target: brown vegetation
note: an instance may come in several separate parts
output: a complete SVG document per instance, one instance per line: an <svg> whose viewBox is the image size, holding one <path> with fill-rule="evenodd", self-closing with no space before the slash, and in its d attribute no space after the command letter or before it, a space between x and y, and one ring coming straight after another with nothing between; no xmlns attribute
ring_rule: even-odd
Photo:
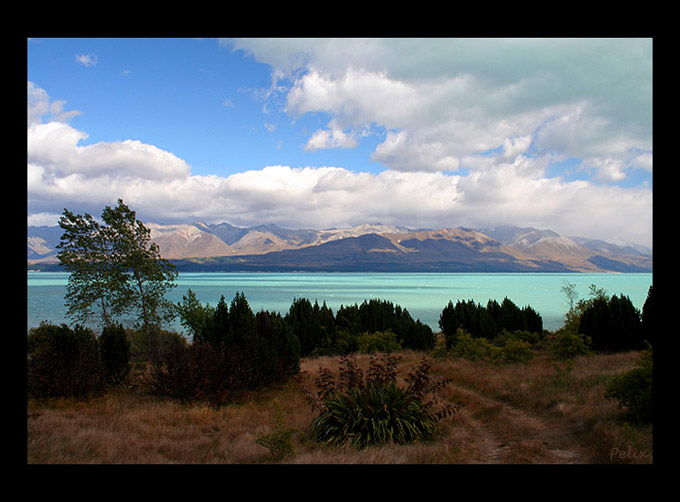
<svg viewBox="0 0 680 502"><path fill-rule="evenodd" d="M156 397L146 391L139 374L133 375L132 385L83 402L70 399L29 400L27 424L27 462L31 464L60 463L135 464L210 464L214 463L253 464L280 462L299 464L385 464L504 463L652 463L652 426L634 426L627 424L616 402L603 396L610 377L634 368L639 352L578 357L569 365L541 352L526 364L499 365L485 362L474 362L448 357L432 357L431 373L454 380L443 391L442 397L458 407L458 412L440 422L440 434L435 440L418 444L374 446L359 450L351 446L323 447L312 440L310 424L315 415L306 397L305 390L311 388L321 366L338 372L339 359L328 357L302 359L300 373L294 380L249 393L237 402L217 409L206 404L183 405L169 399ZM291 434L295 453L282 459L275 458L258 439L274 430L282 416ZM423 353L404 351L398 367L400 382L422 358ZM368 367L369 355L356 357L361 367Z"/></svg>

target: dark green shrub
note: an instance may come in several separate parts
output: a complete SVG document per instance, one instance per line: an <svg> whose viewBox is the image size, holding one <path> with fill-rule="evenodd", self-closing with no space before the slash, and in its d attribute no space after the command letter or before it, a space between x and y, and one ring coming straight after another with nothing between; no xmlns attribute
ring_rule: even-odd
<svg viewBox="0 0 680 502"><path fill-rule="evenodd" d="M447 351L453 356L472 361L486 361L500 364L525 363L533 358L534 353L529 342L523 339L526 332L518 331L513 334L507 332L491 341L483 337L475 337L459 328L455 337L455 344ZM528 337L533 340L533 335Z"/></svg>
<svg viewBox="0 0 680 502"><path fill-rule="evenodd" d="M509 338L501 348L501 362L506 363L525 363L531 360L534 355L529 342L518 338Z"/></svg>
<svg viewBox="0 0 680 502"><path fill-rule="evenodd" d="M359 351L359 336L347 330L342 329L336 331L333 336L331 348L327 353L329 355L333 354L338 355L344 355Z"/></svg>
<svg viewBox="0 0 680 502"><path fill-rule="evenodd" d="M440 314L439 325L446 338L446 344L449 350L456 342L456 337L459 329L476 337L480 337L492 340L504 331L512 332L523 331L540 334L543 330L542 317L528 305L521 309L505 297L501 304L493 300L488 300L486 307L471 300L465 301L458 301L455 305L450 301Z"/></svg>
<svg viewBox="0 0 680 502"><path fill-rule="evenodd" d="M119 324L104 328L98 340L105 381L107 384L117 385L123 382L127 376L130 370L130 344L128 340L126 332L122 325Z"/></svg>
<svg viewBox="0 0 680 502"><path fill-rule="evenodd" d="M361 353L389 352L397 351L401 349L401 345L396 335L390 330L383 332L365 333L360 336L358 340L358 351Z"/></svg>
<svg viewBox="0 0 680 502"><path fill-rule="evenodd" d="M258 370L258 384L262 385L280 381L299 373L301 353L300 344L298 339L280 314L266 311L261 311L256 314L256 330L257 336L256 359L256 366Z"/></svg>
<svg viewBox="0 0 680 502"><path fill-rule="evenodd" d="M27 339L27 386L28 394L33 397L47 397L66 396L84 398L97 394L102 390L102 373L97 340L92 330L78 325L71 329L65 324L58 326L44 322L38 327L30 330Z"/></svg>
<svg viewBox="0 0 680 502"><path fill-rule="evenodd" d="M188 345L185 340L166 340L167 344L156 348L152 360L153 376L155 389L159 392L186 402L201 399L218 406L232 398L235 394L285 380L300 371L300 348L299 341L281 315L266 311L253 314L244 295L237 293L230 305L222 298L212 313L212 319L199 325L208 326L207 331L195 331L193 344Z"/></svg>
<svg viewBox="0 0 680 502"><path fill-rule="evenodd" d="M392 331L396 336L402 348L417 350L429 350L435 347L436 337L431 328L419 320L414 320L407 310L386 300L373 299L364 301L361 305L341 306L336 315L335 328L339 330L345 330L357 336L366 332L371 333Z"/></svg>
<svg viewBox="0 0 680 502"><path fill-rule="evenodd" d="M650 344L647 349L642 352L637 367L612 380L608 386L605 396L619 401L619 406L626 410L626 415L632 422L643 423L651 423L653 419L653 352Z"/></svg>
<svg viewBox="0 0 680 502"><path fill-rule="evenodd" d="M643 349L645 344L645 334L642 326L640 313L634 306L627 296L613 296L609 298L601 294L589 302L581 315L579 322L578 332L591 338L593 350L608 352Z"/></svg>
<svg viewBox="0 0 680 502"><path fill-rule="evenodd" d="M196 367L193 351L200 350L203 344L199 342L189 345L179 339L169 339L167 344L156 347L150 354L150 362L152 378L152 388L159 394L177 399L183 402L190 402L196 398L197 387L201 377Z"/></svg>
<svg viewBox="0 0 680 502"><path fill-rule="evenodd" d="M519 340L527 343L534 348L537 345L541 338L538 332L533 332L526 330L516 330L512 332L504 329L493 341L495 345L501 346L505 345L510 340Z"/></svg>
<svg viewBox="0 0 680 502"><path fill-rule="evenodd" d="M322 346L326 334L332 330L332 311L328 317L328 310L324 303L324 308L323 313L317 302L314 306L308 299L302 298L294 299L285 318L300 343L301 356L304 357L312 353L315 348Z"/></svg>
<svg viewBox="0 0 680 502"><path fill-rule="evenodd" d="M500 357L500 348L494 345L485 338L479 337L475 337L459 328L455 338L455 344L449 348L449 352L456 357L472 361L495 360Z"/></svg>
<svg viewBox="0 0 680 502"><path fill-rule="evenodd" d="M435 408L439 402L436 398L426 402L426 396L433 394L447 382L429 377L429 365L424 360L408 378L409 385L404 389L396 384L396 365L400 358L396 356L383 355L379 358L373 356L365 380L353 357L343 357L344 365L340 369L340 380L335 382L330 371L322 368L316 382L318 390L317 397L313 399L314 406L320 410L320 414L313 421L314 438L325 444L340 444L348 442L359 448L390 442L402 444L430 439L436 434L438 420L455 412L455 408L451 405Z"/></svg>
<svg viewBox="0 0 680 502"><path fill-rule="evenodd" d="M551 351L560 359L569 359L580 356L586 356L592 354L590 337L572 332L567 329L563 329L556 332L550 346Z"/></svg>

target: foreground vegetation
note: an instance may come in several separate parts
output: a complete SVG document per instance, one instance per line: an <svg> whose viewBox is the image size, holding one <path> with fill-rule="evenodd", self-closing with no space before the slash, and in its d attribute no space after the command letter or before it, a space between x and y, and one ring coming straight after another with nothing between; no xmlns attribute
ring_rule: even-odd
<svg viewBox="0 0 680 502"><path fill-rule="evenodd" d="M355 464L484 463L652 463L652 425L631 422L616 400L605 396L609 383L637 366L641 353L629 352L575 357L569 362L557 358L545 347L535 349L535 356L525 364L498 364L491 361L472 361L442 353L440 357L427 356L432 374L452 381L441 389L440 398L458 409L440 421L437 434L429 440L402 445L392 442L360 449L348 444L332 446L317 442L312 424L317 416L307 397L317 388L315 381L327 370L338 376L343 363L339 357L322 356L302 359L299 375L288 381L245 393L228 405L217 408L202 400L189 405L154 393L148 385L150 378L143 365L135 365L126 385L85 401L70 397L28 399L27 454L28 463L249 463ZM401 351L396 380L401 386L423 358L423 352ZM368 372L371 355L356 355L357 367Z"/></svg>

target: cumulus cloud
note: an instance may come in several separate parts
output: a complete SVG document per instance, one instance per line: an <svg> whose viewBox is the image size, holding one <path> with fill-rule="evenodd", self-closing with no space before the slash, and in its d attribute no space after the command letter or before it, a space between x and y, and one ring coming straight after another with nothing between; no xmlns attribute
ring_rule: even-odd
<svg viewBox="0 0 680 502"><path fill-rule="evenodd" d="M354 133L346 133L339 127L331 122L330 129L322 129L315 132L309 139L304 149L306 151L316 151L321 149L336 148L353 148L357 146L358 142Z"/></svg>
<svg viewBox="0 0 680 502"><path fill-rule="evenodd" d="M319 148L342 144L338 131L342 130L343 138L356 138L351 131L375 125L388 131L383 143L376 147L372 157L390 169L435 171L452 169L460 165L460 158L500 147L511 138L531 136L536 147L574 158L621 158L635 149L651 151L651 40L625 39L491 39L355 39L347 40L325 39L239 39L222 42L271 66L279 84L284 74L292 83L286 88L278 84L278 91L286 94L285 111L295 116L311 112L326 112L335 126L311 133L308 146ZM599 179L617 181L617 176L607 176L607 167L598 172ZM342 145L349 148L357 142Z"/></svg>
<svg viewBox="0 0 680 502"><path fill-rule="evenodd" d="M567 182L541 177L546 160L530 158L522 154L524 147L521 137L496 154L467 159L473 167L468 175L388 170L378 173L356 172L340 167L297 167L274 165L221 177L192 175L186 169L167 176L139 176L119 168L88 171L52 167L59 164L77 165L79 161L66 158L67 154L77 158L80 154L73 144L78 135L61 135L67 145L53 150L62 160L43 157L28 166L29 208L33 209L29 222L53 221L64 206L74 209L87 206L94 214L121 196L145 221L165 223L198 220L213 222L225 221L245 226L269 222L292 228L321 228L351 226L374 220L416 228L427 227L483 226L519 222L570 234L598 237L608 236L644 243L649 243L649 224L645 217L651 204L651 193L647 190L631 190L597 185L583 181ZM142 155L137 164L156 163L157 167L143 172L162 173L163 154L145 158L145 144L125 153ZM105 151L103 147L87 153L96 165L109 165L94 158ZM105 147L115 150L121 145L110 144Z"/></svg>

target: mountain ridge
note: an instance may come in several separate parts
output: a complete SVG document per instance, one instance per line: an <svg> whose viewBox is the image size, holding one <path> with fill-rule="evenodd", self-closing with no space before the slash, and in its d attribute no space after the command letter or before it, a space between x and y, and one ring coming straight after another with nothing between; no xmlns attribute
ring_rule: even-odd
<svg viewBox="0 0 680 502"><path fill-rule="evenodd" d="M167 225L152 223L146 224L163 257L176 263L180 270L271 271L311 270L316 271L469 271L604 272L652 272L651 250L582 238L563 236L551 230L505 225L480 229L465 228L413 229L374 222L347 228L336 228L320 230L304 229L287 229L274 224L240 227L228 223L210 224L198 221L188 224ZM60 227L28 227L28 268L55 262Z"/></svg>

